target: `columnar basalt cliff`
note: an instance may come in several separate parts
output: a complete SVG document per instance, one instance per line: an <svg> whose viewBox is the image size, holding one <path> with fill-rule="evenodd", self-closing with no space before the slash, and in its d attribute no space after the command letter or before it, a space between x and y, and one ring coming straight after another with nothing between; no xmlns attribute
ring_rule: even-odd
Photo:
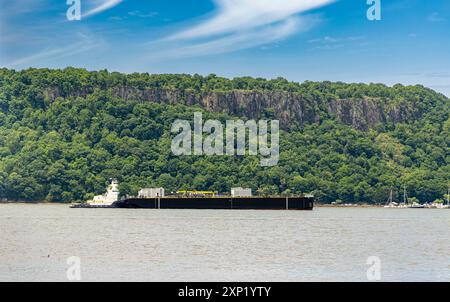
<svg viewBox="0 0 450 302"><path fill-rule="evenodd" d="M154 102L164 104L170 104L197 105L213 112L223 113L248 119L261 119L266 118L279 119L282 129L289 129L292 125L302 126L306 124L317 123L326 118L334 118L359 130L367 130L379 124L392 123L403 123L420 117L422 113L415 109L415 103L405 101L392 105L378 98L331 99L327 100L306 98L300 94L280 91L250 91L236 90L225 92L209 92L197 93L189 90L173 89L139 89L132 87L118 86L109 88L114 97L118 97L124 100L137 100L143 102ZM63 95L56 89L46 89L45 96L52 101ZM91 93L93 89L83 89L70 96L85 96Z"/></svg>

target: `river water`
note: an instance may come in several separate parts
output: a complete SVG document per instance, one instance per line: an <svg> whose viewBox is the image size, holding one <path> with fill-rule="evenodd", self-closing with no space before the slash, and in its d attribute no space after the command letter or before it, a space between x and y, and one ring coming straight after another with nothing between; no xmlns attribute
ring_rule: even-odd
<svg viewBox="0 0 450 302"><path fill-rule="evenodd" d="M81 281L367 281L367 270L373 278L375 269L382 281L450 281L450 211L433 209L336 208L316 208L312 211L227 211L205 210L137 210L115 209L71 209L66 205L45 205L0 204L0 281L67 281L67 271L74 263L66 264L69 257L78 256ZM376 261L367 264L368 258Z"/></svg>

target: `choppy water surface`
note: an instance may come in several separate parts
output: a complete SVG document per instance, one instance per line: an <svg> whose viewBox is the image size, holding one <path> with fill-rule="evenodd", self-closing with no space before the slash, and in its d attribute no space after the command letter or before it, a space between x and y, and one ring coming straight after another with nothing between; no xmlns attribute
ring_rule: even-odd
<svg viewBox="0 0 450 302"><path fill-rule="evenodd" d="M67 257L76 256L81 259L81 275L83 281L367 281L367 257L378 256L381 262L381 276L383 281L450 281L450 210L416 209L334 208L316 208L313 212L299 211L254 211L166 210L88 209L70 209L65 205L31 205L5 204L0 206L0 281L66 281Z"/></svg>

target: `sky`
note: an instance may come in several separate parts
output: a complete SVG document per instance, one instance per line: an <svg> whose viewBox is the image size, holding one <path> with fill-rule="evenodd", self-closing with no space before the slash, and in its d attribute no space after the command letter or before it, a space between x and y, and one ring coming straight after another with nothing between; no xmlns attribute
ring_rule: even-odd
<svg viewBox="0 0 450 302"><path fill-rule="evenodd" d="M31 67L63 68L68 66L81 67L90 70L108 69L109 71L163 73L215 74L229 78L247 76L270 78L283 77L291 81L337 81L412 85L421 84L450 96L450 0L380 0L381 21L367 19L368 0L80 0L80 20L69 20L67 14L74 0L0 0L0 66L19 70Z"/></svg>

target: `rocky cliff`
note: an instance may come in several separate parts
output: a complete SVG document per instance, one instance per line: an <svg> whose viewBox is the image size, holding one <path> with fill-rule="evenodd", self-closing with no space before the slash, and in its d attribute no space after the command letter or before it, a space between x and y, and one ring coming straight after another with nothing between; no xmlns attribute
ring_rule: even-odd
<svg viewBox="0 0 450 302"><path fill-rule="evenodd" d="M112 94L125 100L136 100L144 102L154 102L164 104L174 104L197 105L214 112L218 112L250 119L260 119L265 118L278 119L282 128L287 129L294 125L302 126L306 124L317 123L324 119L333 118L338 120L359 130L367 130L379 124L407 122L420 117L421 113L417 110L414 102L403 101L392 105L388 101L377 98L343 99L327 99L329 100L307 98L299 94L278 91L272 92L241 91L237 90L226 92L212 92L196 93L188 90L172 89L139 89L122 86L110 87ZM52 100L61 95L56 88L46 91L46 96ZM88 88L77 92L74 96L86 96L92 92Z"/></svg>

